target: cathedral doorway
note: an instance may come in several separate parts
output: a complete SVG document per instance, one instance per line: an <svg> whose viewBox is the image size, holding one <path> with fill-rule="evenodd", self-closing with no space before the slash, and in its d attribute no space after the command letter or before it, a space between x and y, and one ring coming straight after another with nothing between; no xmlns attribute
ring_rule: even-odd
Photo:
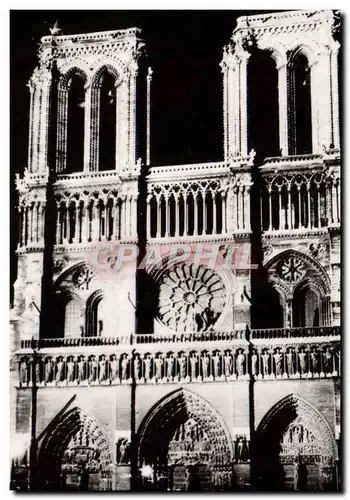
<svg viewBox="0 0 350 500"><path fill-rule="evenodd" d="M308 403L300 398L291 395L281 401L271 409L261 422L257 430L257 437L254 448L255 478L256 485L259 490L274 491L328 491L334 489L334 467L336 455L336 448L334 439L328 424L319 412Z"/></svg>
<svg viewBox="0 0 350 500"><path fill-rule="evenodd" d="M219 415L204 399L188 390L180 389L168 396L152 409L142 424L139 433L138 457L140 474L140 489L146 489L176 491L202 491L227 490L231 488L232 472L232 443L227 430ZM149 471L147 478L143 474L143 470Z"/></svg>
<svg viewBox="0 0 350 500"><path fill-rule="evenodd" d="M47 435L41 447L38 459L39 481L39 489L73 491L107 491L112 489L112 480L113 464L109 448L109 443L102 431L97 421L80 410L75 408L63 416L53 431Z"/></svg>

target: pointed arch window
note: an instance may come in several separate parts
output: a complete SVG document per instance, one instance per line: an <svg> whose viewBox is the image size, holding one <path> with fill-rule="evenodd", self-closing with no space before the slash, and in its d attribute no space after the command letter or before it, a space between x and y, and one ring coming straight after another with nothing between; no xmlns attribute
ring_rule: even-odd
<svg viewBox="0 0 350 500"><path fill-rule="evenodd" d="M72 338L79 337L81 333L80 328L80 314L81 312L80 305L76 299L72 299L66 304L65 308L64 331L64 337L68 338Z"/></svg>
<svg viewBox="0 0 350 500"><path fill-rule="evenodd" d="M66 169L67 173L83 171L84 167L84 131L85 109L85 95L84 80L81 75L75 73L70 80L68 86L67 126L67 132Z"/></svg>
<svg viewBox="0 0 350 500"><path fill-rule="evenodd" d="M98 168L100 171L107 170L111 170L115 169L116 159L116 134L117 112L117 103L116 78L107 71L101 76L99 92L100 92L99 132L99 136L98 140L99 144L99 149Z"/></svg>
<svg viewBox="0 0 350 500"><path fill-rule="evenodd" d="M247 84L248 90L247 94L248 118L248 150L254 149L257 153L259 162L267 157L279 156L279 127L278 86L278 74L275 61L270 52L266 50L256 50L250 57L248 63Z"/></svg>
<svg viewBox="0 0 350 500"><path fill-rule="evenodd" d="M290 56L288 67L288 87L289 141L289 154L292 155L312 154L312 127L311 104L311 79L310 66L307 58L300 50Z"/></svg>
<svg viewBox="0 0 350 500"><path fill-rule="evenodd" d="M102 292L98 292L93 294L90 298L87 303L86 314L86 332L87 336L94 337L103 336L107 326L107 321L108 315L106 309L106 304Z"/></svg>

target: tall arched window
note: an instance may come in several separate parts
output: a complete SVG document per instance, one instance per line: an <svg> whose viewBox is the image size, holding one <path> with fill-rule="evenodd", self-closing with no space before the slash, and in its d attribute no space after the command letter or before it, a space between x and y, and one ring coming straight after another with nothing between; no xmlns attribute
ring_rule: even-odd
<svg viewBox="0 0 350 500"><path fill-rule="evenodd" d="M308 287L297 288L294 294L293 301L293 327L316 327L321 325L322 323L320 315L321 311L320 295L313 289L307 286Z"/></svg>
<svg viewBox="0 0 350 500"><path fill-rule="evenodd" d="M71 79L68 86L68 99L67 122L67 150L66 171L69 173L83 171L84 165L84 125L85 97L84 80L79 74L75 74Z"/></svg>
<svg viewBox="0 0 350 500"><path fill-rule="evenodd" d="M111 170L115 169L116 159L116 115L117 111L115 77L106 71L102 76L100 82L100 102L99 125L99 161L98 163L100 171L107 170Z"/></svg>
<svg viewBox="0 0 350 500"><path fill-rule="evenodd" d="M289 154L294 155L308 154L312 152L312 128L311 105L311 86L310 69L307 57L300 51L290 56L288 75L288 92L289 96L288 101Z"/></svg>
<svg viewBox="0 0 350 500"><path fill-rule="evenodd" d="M64 337L73 338L81 336L80 323L80 318L81 310L80 305L77 300L71 299L66 305L65 309L64 332Z"/></svg>
<svg viewBox="0 0 350 500"><path fill-rule="evenodd" d="M257 153L257 161L261 161L266 157L279 156L279 120L278 97L278 75L275 62L269 51L258 50L250 56L248 63L247 86L248 84L248 150L254 149Z"/></svg>
<svg viewBox="0 0 350 500"><path fill-rule="evenodd" d="M93 337L101 336L105 335L107 324L108 315L106 309L106 302L104 301L102 293L100 291L95 293L87 300L86 315L86 335Z"/></svg>

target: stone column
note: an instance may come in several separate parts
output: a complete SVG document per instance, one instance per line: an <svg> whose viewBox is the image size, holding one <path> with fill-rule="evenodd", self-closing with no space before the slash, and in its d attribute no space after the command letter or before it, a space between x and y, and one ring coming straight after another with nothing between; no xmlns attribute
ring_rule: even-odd
<svg viewBox="0 0 350 500"><path fill-rule="evenodd" d="M31 79L28 85L30 92L30 98L29 119L29 130L28 151L28 169L31 173L32 169L32 161L33 151L32 147L33 137L33 131L34 109L34 102L35 88Z"/></svg>
<svg viewBox="0 0 350 500"><path fill-rule="evenodd" d="M147 81L147 95L146 118L146 165L150 165L151 145L151 88L152 76L153 72L151 67L149 67L146 79Z"/></svg>
<svg viewBox="0 0 350 500"><path fill-rule="evenodd" d="M79 212L79 203L78 199L75 203L74 207L75 219L75 228L73 240L72 242L75 244L79 243L80 230L79 225L80 227Z"/></svg>
<svg viewBox="0 0 350 500"><path fill-rule="evenodd" d="M130 120L129 127L130 132L129 135L129 155L128 157L130 166L136 164L136 88L137 68L136 64L132 66L130 74L129 93L130 96L129 101L130 107L129 116Z"/></svg>
<svg viewBox="0 0 350 500"><path fill-rule="evenodd" d="M170 215L169 213L170 209L169 196L168 194L165 198L165 237L169 237L170 221Z"/></svg>
<svg viewBox="0 0 350 500"><path fill-rule="evenodd" d="M156 237L159 238L161 237L161 197L158 197L157 200L157 226Z"/></svg>
<svg viewBox="0 0 350 500"><path fill-rule="evenodd" d="M307 186L308 200L308 228L310 228L312 227L311 218L311 194L310 189L311 187L309 182Z"/></svg>
<svg viewBox="0 0 350 500"><path fill-rule="evenodd" d="M228 158L228 68L226 64L224 64L222 68L223 78L223 119L224 141L224 158L226 162Z"/></svg>
<svg viewBox="0 0 350 500"><path fill-rule="evenodd" d="M217 211L216 202L216 198L214 193L212 193L213 212L213 225L212 234L216 234L217 232Z"/></svg>
<svg viewBox="0 0 350 500"><path fill-rule="evenodd" d="M194 235L198 235L198 200L197 193L194 193Z"/></svg>
<svg viewBox="0 0 350 500"><path fill-rule="evenodd" d="M245 219L245 228L249 230L251 229L250 222L250 189L251 189L249 185L247 185L244 187L245 193L245 213L244 211Z"/></svg>
<svg viewBox="0 0 350 500"><path fill-rule="evenodd" d="M285 56L283 62L277 67L278 73L278 87L279 109L279 145L281 152L283 156L288 156L288 132L287 111L288 107L287 98L287 66Z"/></svg>
<svg viewBox="0 0 350 500"><path fill-rule="evenodd" d="M248 60L250 56L248 53L244 52L241 59L240 66L240 139L240 152L242 156L247 156L248 152L248 147L247 140L248 136L247 131L247 70Z"/></svg>
<svg viewBox="0 0 350 500"><path fill-rule="evenodd" d="M151 208L150 204L151 196L148 196L146 200L146 207L147 221L147 225L146 232L147 230L146 237L147 239L151 238Z"/></svg>
<svg viewBox="0 0 350 500"><path fill-rule="evenodd" d="M312 153L315 154L320 153L321 147L319 140L319 113L322 106L328 104L324 103L319 103L319 84L318 63L313 63L310 67L310 76L311 80L310 84L311 98L311 108L312 130Z"/></svg>
<svg viewBox="0 0 350 500"><path fill-rule="evenodd" d="M340 143L339 120L339 103L338 98L339 87L338 80L338 63L337 59L339 47L338 41L331 51L330 59L331 71L331 85L332 119L332 141L335 147L336 148L340 148Z"/></svg>
<svg viewBox="0 0 350 500"><path fill-rule="evenodd" d="M34 95L34 110L32 132L32 153L31 172L38 172L38 163L39 159L38 155L39 149L39 124L40 120L41 98L41 83L38 82L36 85Z"/></svg>
<svg viewBox="0 0 350 500"><path fill-rule="evenodd" d="M226 210L227 204L227 192L223 191L222 191L221 195L222 205L222 231L225 235L227 232L227 208Z"/></svg>
<svg viewBox="0 0 350 500"><path fill-rule="evenodd" d="M46 208L46 204L45 202L41 202L41 215L40 220L41 218L40 229L40 233L39 242L42 244L44 244L45 236L45 220Z"/></svg>
<svg viewBox="0 0 350 500"><path fill-rule="evenodd" d="M271 200L272 191L271 186L268 186L268 191L269 209L269 225L268 230L271 231L272 229L272 198Z"/></svg>
<svg viewBox="0 0 350 500"><path fill-rule="evenodd" d="M45 172L47 168L48 138L49 126L49 122L51 102L51 80L52 82L51 72L48 70L44 72L43 78L40 110L39 125L39 156L38 171Z"/></svg>
<svg viewBox="0 0 350 500"><path fill-rule="evenodd" d="M245 205L244 201L245 195L244 190L244 186L240 186L239 191L239 226L241 229L245 229Z"/></svg>
<svg viewBox="0 0 350 500"><path fill-rule="evenodd" d="M26 244L26 235L27 217L27 208L24 204L21 208L22 216L21 235L21 246L25 246Z"/></svg>
<svg viewBox="0 0 350 500"><path fill-rule="evenodd" d="M89 86L85 86L85 91L84 114L84 171L87 172L90 170L90 148L91 144L90 143L93 136L91 133L91 126L93 125L91 121L91 108L92 92L90 84Z"/></svg>
<svg viewBox="0 0 350 500"><path fill-rule="evenodd" d="M333 179L332 184L332 214L333 224L337 224L338 222L337 203L337 197L335 181Z"/></svg>

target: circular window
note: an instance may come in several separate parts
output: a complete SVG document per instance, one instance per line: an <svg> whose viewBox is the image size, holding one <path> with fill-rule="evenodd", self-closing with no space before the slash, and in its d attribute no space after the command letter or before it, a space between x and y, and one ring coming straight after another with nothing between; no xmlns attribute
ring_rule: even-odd
<svg viewBox="0 0 350 500"><path fill-rule="evenodd" d="M159 286L158 319L165 325L174 330L184 332L200 332L205 331L214 325L223 310L226 301L224 284L221 279L214 271L203 266L199 266L184 264L179 264L165 272L160 279Z"/></svg>

